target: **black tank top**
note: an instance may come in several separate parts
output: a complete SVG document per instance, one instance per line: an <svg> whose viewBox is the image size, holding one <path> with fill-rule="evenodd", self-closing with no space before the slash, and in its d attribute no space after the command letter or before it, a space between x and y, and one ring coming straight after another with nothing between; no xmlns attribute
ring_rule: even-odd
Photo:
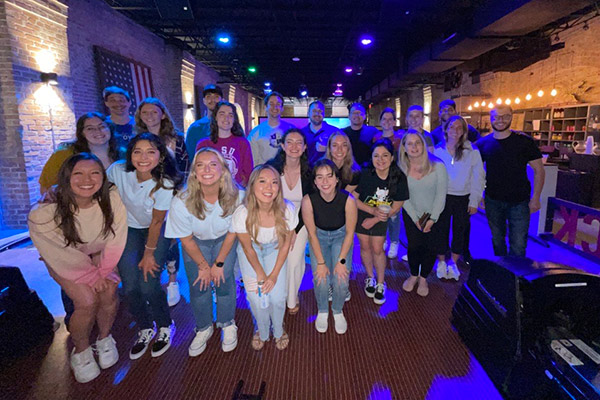
<svg viewBox="0 0 600 400"><path fill-rule="evenodd" d="M344 190L339 190L334 199L330 202L326 202L321 196L319 190L309 195L313 209L315 224L319 229L327 231L333 231L338 229L345 225L345 205L349 194Z"/></svg>

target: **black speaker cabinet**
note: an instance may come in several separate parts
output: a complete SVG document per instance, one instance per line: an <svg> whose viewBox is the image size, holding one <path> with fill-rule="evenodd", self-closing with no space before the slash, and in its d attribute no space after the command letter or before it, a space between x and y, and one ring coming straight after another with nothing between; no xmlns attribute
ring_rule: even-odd
<svg viewBox="0 0 600 400"><path fill-rule="evenodd" d="M586 273L575 268L553 263L539 263L525 258L505 257L494 261L479 259L473 261L469 278L461 290L452 311L452 322L465 343L478 359L494 383L508 398L521 399L600 399L600 348L598 339L600 335L600 277Z"/></svg>
<svg viewBox="0 0 600 400"><path fill-rule="evenodd" d="M2 340L0 340L0 365L22 355L43 341L51 339L53 335L53 327L54 319L35 291L29 289L19 269L15 267L0 266L0 329Z"/></svg>

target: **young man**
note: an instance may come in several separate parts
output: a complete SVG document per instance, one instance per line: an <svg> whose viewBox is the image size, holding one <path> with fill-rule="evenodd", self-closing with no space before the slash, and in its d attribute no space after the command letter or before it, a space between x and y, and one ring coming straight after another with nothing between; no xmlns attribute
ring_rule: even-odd
<svg viewBox="0 0 600 400"><path fill-rule="evenodd" d="M213 84L209 84L204 87L203 94L203 102L207 108L207 115L191 124L188 129L186 136L186 147L190 161L194 158L196 146L198 142L210 136L210 123L212 116L212 114L218 102L222 100L223 94L222 89Z"/></svg>
<svg viewBox="0 0 600 400"><path fill-rule="evenodd" d="M525 256L526 251L530 214L540 210L540 197L544 182L545 176L541 152L536 146L532 138L525 134L511 130L512 110L510 106L500 105L490 111L491 124L494 132L476 142L486 168L485 207L489 225L491 229L494 252L496 256L512 255L517 256ZM534 169L534 182L533 193L530 199L531 187L527 175L527 167L528 163ZM506 237L508 227L509 250L507 252Z"/></svg>
<svg viewBox="0 0 600 400"><path fill-rule="evenodd" d="M373 137L379 132L376 128L364 124L366 116L366 111L362 104L358 103L354 103L350 106L349 113L350 126L343 129L343 132L349 137L356 162L363 168L371 159L371 148L373 141Z"/></svg>
<svg viewBox="0 0 600 400"><path fill-rule="evenodd" d="M115 86L111 86L104 89L103 93L103 97L105 105L108 109L110 114L107 118L106 122L112 123L115 128L114 136L115 136L119 149L124 153L130 140L134 136L133 129L135 122L134 117L130 115L131 101L130 94L124 89Z"/></svg>
<svg viewBox="0 0 600 400"><path fill-rule="evenodd" d="M251 147L254 162L254 166L262 164L274 157L281 147L283 134L289 129L294 127L293 125L281 120L281 115L285 101L280 93L273 91L266 97L264 101L267 113L267 121L262 122L251 131L248 137Z"/></svg>
<svg viewBox="0 0 600 400"><path fill-rule="evenodd" d="M440 102L438 114L440 125L431 132L434 143L436 147L445 141L443 126L452 115L457 115L456 107L456 103L451 99L447 99ZM468 123L468 139L471 143L475 143L481 136L479 132L472 126Z"/></svg>
<svg viewBox="0 0 600 400"><path fill-rule="evenodd" d="M422 106L416 105L411 105L407 110L405 121L408 127L406 131L402 132L401 136L405 133L410 129L416 130L423 135L427 145L429 151L432 152L434 147L434 141L432 137L430 132L426 131L423 127L424 121L424 110Z"/></svg>
<svg viewBox="0 0 600 400"><path fill-rule="evenodd" d="M309 124L302 129L303 133L305 134L309 164L313 164L320 158L324 156L328 140L332 133L338 131L338 128L334 127L323 120L325 112L325 107L323 103L317 100L311 103L308 110Z"/></svg>

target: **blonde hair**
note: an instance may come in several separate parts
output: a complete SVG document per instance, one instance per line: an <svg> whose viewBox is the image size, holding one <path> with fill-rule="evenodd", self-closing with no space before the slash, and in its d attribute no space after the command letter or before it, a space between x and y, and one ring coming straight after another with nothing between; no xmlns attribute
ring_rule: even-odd
<svg viewBox="0 0 600 400"><path fill-rule="evenodd" d="M283 242L289 230L285 219L286 203L283 197L281 178L280 175L274 167L266 164L262 164L254 168L249 178L246 196L244 200L244 204L247 210L246 229L255 243L258 243L257 239L259 228L259 204L254 191L254 187L262 171L266 170L270 170L276 178L278 182L278 191L273 201L269 212L273 214L275 221L275 229L279 244Z"/></svg>
<svg viewBox="0 0 600 400"><path fill-rule="evenodd" d="M402 137L401 144L399 150L399 157L397 157L398 166L407 176L411 167L409 158L406 152L406 144L407 138L411 135L417 136L423 145L424 156L420 165L414 167L425 176L432 172L435 167L436 158L429 152L423 135L415 129L409 129Z"/></svg>
<svg viewBox="0 0 600 400"><path fill-rule="evenodd" d="M326 152L324 158L334 161L331 152L331 147L334 137L340 136L344 138L347 144L348 151L342 165L339 169L341 178L345 182L350 182L352 179L354 174L360 172L360 168L356 162L353 156L353 152L351 143L348 136L342 131L337 131L330 135L327 145Z"/></svg>
<svg viewBox="0 0 600 400"><path fill-rule="evenodd" d="M195 168L196 160L200 154L207 153L211 153L215 155L222 168L222 174L219 180L219 187L218 202L223 211L222 217L226 217L233 214L238 204L239 192L238 186L233 179L230 171L224 158L218 151L207 147L198 150L193 159L191 171L187 180L187 188L180 196L189 212L200 220L204 219L206 215L206 207L201 183L197 179Z"/></svg>

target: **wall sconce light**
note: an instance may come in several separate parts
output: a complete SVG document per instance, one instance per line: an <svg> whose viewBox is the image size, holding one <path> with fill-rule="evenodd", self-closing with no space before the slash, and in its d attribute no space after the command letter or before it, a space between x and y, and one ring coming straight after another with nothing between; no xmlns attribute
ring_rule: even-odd
<svg viewBox="0 0 600 400"><path fill-rule="evenodd" d="M57 77L57 73L45 72L40 73L40 78L41 82L52 85L58 85Z"/></svg>

